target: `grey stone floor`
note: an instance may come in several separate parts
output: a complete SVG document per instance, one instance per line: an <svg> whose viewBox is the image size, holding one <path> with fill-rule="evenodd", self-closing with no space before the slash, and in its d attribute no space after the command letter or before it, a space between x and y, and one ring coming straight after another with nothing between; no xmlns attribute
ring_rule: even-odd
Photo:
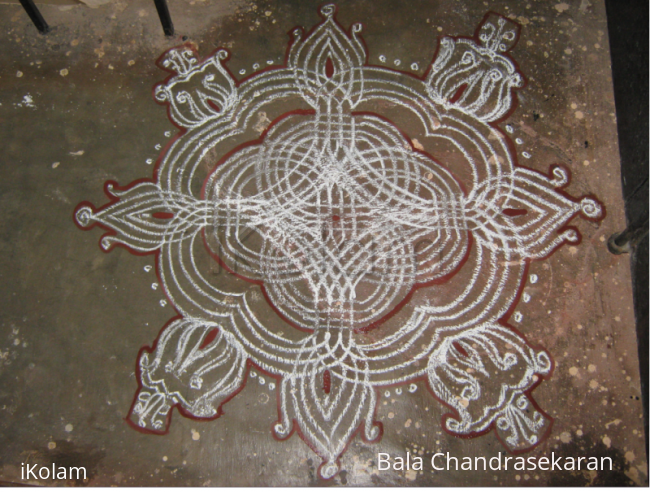
<svg viewBox="0 0 650 492"><path fill-rule="evenodd" d="M54 29L46 36L38 34L19 5L0 4L0 133L3 145L0 174L0 481L52 485L64 483L50 480L21 480L21 463L88 467L90 485L511 485L603 485L648 484L629 260L607 253L606 238L625 227L605 11L602 1L355 1L338 1L338 21L345 27L361 21L370 63L380 64L379 55L423 75L442 35L471 35L487 11L495 11L522 24L521 40L512 53L529 82L519 93L519 106L502 124L514 128L511 137L525 140L533 157L524 164L543 173L554 163L563 163L573 175L567 192L574 197L593 193L607 206L607 217L599 223L573 219L583 238L580 245L565 245L552 256L532 263L529 272L540 278L530 289L532 301L517 307L525 319L518 328L530 341L545 347L556 362L553 374L534 391L536 401L555 420L548 439L524 456L609 456L616 465L613 472L433 472L427 461L435 452L490 457L504 451L494 432L472 439L458 439L440 428L445 408L423 389L413 396L380 393L376 418L384 423L381 442L371 444L354 437L341 459L341 471L329 482L318 477L319 457L295 434L286 441L275 440L270 430L278 418L274 393L265 386L250 384L224 406L224 415L212 422L193 421L175 412L168 434L158 437L137 432L125 422L137 386L135 368L139 348L150 344L175 313L158 285L153 256L136 256L119 247L105 255L98 246L100 231L83 232L74 225L73 212L78 203L88 200L98 206L107 202L102 186L110 179L122 185L152 175L152 164L177 130L152 98L152 87L167 76L154 62L165 50L189 40L203 56L222 46L232 53L227 65L231 73L252 72L254 63L282 62L292 26L310 27L320 22L315 1L170 1L177 34L172 40L163 36L152 2L116 0L100 7L43 5L40 10ZM425 456L424 472L377 471L377 452L405 455L407 451Z"/></svg>

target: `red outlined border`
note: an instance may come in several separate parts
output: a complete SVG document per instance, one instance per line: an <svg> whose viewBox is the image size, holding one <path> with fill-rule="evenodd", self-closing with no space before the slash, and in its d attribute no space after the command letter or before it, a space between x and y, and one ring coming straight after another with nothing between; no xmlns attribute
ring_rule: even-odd
<svg viewBox="0 0 650 492"><path fill-rule="evenodd" d="M132 427L140 432L151 434L166 434L172 418L173 408L177 407L180 413L187 418L199 421L214 420L224 414L223 406L242 390L246 384L251 367L278 381L278 388L276 392L279 419L281 423L280 398L280 391L281 377L269 373L257 365L249 358L246 362L247 367L240 387L222 401L219 406L215 416L207 418L201 418L190 414L177 404L171 407L167 415L164 429L160 431L142 428L129 419L137 402L138 393L143 389L139 365L141 356L145 352L152 353L156 348L161 334L172 323L182 318L180 313L163 326L151 347L145 345L139 350L136 362L136 376L138 383L138 388L128 414L125 419ZM152 178L145 178L134 181L125 187L120 187L113 181L106 181L104 189L111 201L99 208L88 202L81 202L75 209L73 213L73 220L78 227L83 230L88 230L98 226L108 232L101 236L100 241L108 236L115 236L116 232L100 223L94 222L87 226L80 225L76 220L76 213L83 207L89 207L94 214L116 203L121 199L109 192L109 187L122 191L144 182L156 183L161 162L173 144L185 134L187 130L174 122L171 116L169 102L159 101L154 97L156 104L167 105L167 115L173 125L180 131L170 139L160 153L153 169ZM546 414L537 404L532 396L532 392L542 381L551 377L555 367L555 362L550 354L543 347L529 344L525 337L515 328L509 324L508 320L516 308L527 282L528 271L532 260L526 258L523 275L516 295L507 312L499 319L499 323L517 334L534 350L544 350L549 356L551 367L548 374L544 376L538 374L538 380L529 388L523 392L528 398L534 408L551 421L544 436L539 439L537 444L525 449L513 451L503 442L497 431L496 436L506 449L515 454L523 453L531 450L546 440L551 431L554 419ZM218 48L201 60L195 47L190 43L182 45L191 50L200 64L221 50L226 52L227 56L220 60L223 67L231 77L237 87L250 78L255 77L264 72L287 67L289 54L295 39L293 34L298 28L302 34L301 40L307 39L311 33L322 24L318 22L306 35L302 27L294 27L288 33L290 39L285 54L284 65L271 65L255 72L246 77L239 80L233 75L225 64L229 57L229 52L223 48ZM516 62L508 53L508 57L522 77L523 83L521 87L512 90L512 103L510 109L499 119L488 124L503 136L515 168L519 167L527 169L546 177L544 173L519 165L516 150L510 138L497 126L510 117L518 106L516 90L521 90L527 86L527 80ZM360 34L356 33L355 37L364 46L366 57L364 66L373 67L378 67L396 72L424 81L427 77L431 69L431 63L421 76L405 71L368 63L368 50L364 40ZM154 255L156 274L161 284L158 265L160 250L149 252L140 252L120 243L114 243L103 252L109 253L116 246L123 247L131 253L139 256ZM488 433L496 426L496 420L482 432L463 435L455 434L447 430L444 424L449 417L458 417L453 407L451 412L442 416L443 429L451 435L463 438L471 438ZM168 50L160 56L156 62L158 67L168 72L172 72L163 82L154 85L152 92L155 96L155 89L161 84L165 84L177 74L162 65L162 61L171 50L180 48L181 46ZM292 422L292 428L288 435L280 440L288 439L296 431L304 442L318 455L316 448L302 433L294 418ZM468 39L480 44L478 37L480 29L489 16L498 13L490 11L483 18L476 29L472 37L464 36L451 37L453 39ZM565 223L557 232L561 233L569 229L575 231L578 239L572 244L579 244L582 239L576 228L568 225L573 218L581 212L577 211L567 219ZM585 195L579 199L590 198L595 199L602 209L602 214L596 218L591 218L581 214L585 220L600 222L606 217L606 207L595 197L591 195ZM566 184L555 189L559 194L572 201L576 200L563 190L570 182L571 174L569 170L563 167L568 179ZM348 37L352 36L353 27L356 23L346 30L336 20L337 9L335 5L334 11L331 16L331 20L337 24ZM450 407L437 397L430 387L426 376L420 376L408 381L411 383L424 380L430 393L445 406ZM395 312L399 311L410 299L416 288L439 283L434 280L417 286L413 288L401 306ZM346 446L338 457L343 455L354 438L361 430L364 423L363 421L350 437ZM371 442L376 442L380 440L383 434L383 427L381 422L373 420L373 425L377 426L379 430L378 436ZM504 55L514 48L519 40L521 28L519 23L508 19L518 27L516 40ZM379 389L387 386L378 386L373 388L377 397L373 415L376 416L379 402ZM242 144L225 156L222 161L228 156L248 145L255 145L255 141ZM540 261L550 256L566 242L561 242L543 258L539 258ZM470 233L470 243L466 256L459 267L453 273L457 271L467 259L471 250L472 237ZM438 45L432 59L432 63L438 55L441 36L438 36ZM391 312L376 324L378 326L395 313ZM260 137L259 141L263 140L266 130ZM322 479L321 470L322 464L319 468L319 475ZM324 19L329 17L319 12ZM370 329L362 329L358 332L365 332ZM548 172L552 175L553 165ZM169 298L163 286L163 293ZM170 305L176 310L175 306L170 301ZM222 267L228 268L222 261ZM423 152L428 157L437 162L430 156ZM272 307L277 311L274 305L269 302ZM279 439L273 431L274 438ZM337 458L337 463L340 468L340 462ZM286 117L290 112L281 116Z"/></svg>

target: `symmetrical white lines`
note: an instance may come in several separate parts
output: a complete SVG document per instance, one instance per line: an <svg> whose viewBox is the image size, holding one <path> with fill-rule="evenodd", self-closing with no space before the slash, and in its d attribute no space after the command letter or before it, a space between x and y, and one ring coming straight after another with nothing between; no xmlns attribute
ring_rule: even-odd
<svg viewBox="0 0 650 492"><path fill-rule="evenodd" d="M322 21L306 38L302 29L295 29L286 67L272 66L237 83L223 64L229 55L222 49L203 61L188 47L173 48L162 59L160 66L173 74L154 91L157 100L168 105L170 119L184 130L165 153L152 179L121 188L112 182L105 186L112 202L98 209L84 202L74 212L79 227L101 226L109 231L100 242L105 251L122 244L137 253L156 253L158 277L167 297L181 315L166 326L152 348L142 349L139 360L139 389L129 416L133 424L146 432L165 433L173 406L191 418L217 418L222 405L243 386L250 364L264 373L257 380L278 392L280 418L272 431L282 440L296 430L323 459L319 475L331 479L339 470L339 457L357 430L368 442L381 438L381 427L374 417L378 394L417 392L416 378L425 378L432 393L452 411L442 419L445 431L468 438L494 429L507 448L522 451L542 441L552 421L532 399L531 390L552 371L553 361L543 349L534 348L503 320L511 315L520 326L525 319L514 308L526 282L529 263L580 239L578 231L566 225L577 213L590 220L602 219L603 208L594 198L573 199L560 190L570 181L564 168L553 166L547 175L517 165L509 138L494 124L512 110L516 91L524 80L508 53L519 37L518 26L495 13L484 17L474 39L445 37L424 79L386 67L369 66L358 23L346 32L336 23L334 5L321 7ZM406 136L398 122L418 134L417 145ZM273 121L259 137L261 114ZM215 276L223 268L231 274Z"/></svg>

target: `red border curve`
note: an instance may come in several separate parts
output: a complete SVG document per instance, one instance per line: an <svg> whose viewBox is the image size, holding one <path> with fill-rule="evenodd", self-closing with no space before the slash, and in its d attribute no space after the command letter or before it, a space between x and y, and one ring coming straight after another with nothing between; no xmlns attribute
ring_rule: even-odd
<svg viewBox="0 0 650 492"><path fill-rule="evenodd" d="M244 81L268 71L287 67L289 54L295 40L293 34L299 28L303 41L323 23L316 23L305 35L304 27L296 26L287 32L290 39L285 54L283 65L270 65L238 80L225 64L231 55L227 49L219 47L204 58L200 58L194 44L189 42L166 50L155 62L158 67L171 74L152 87L152 96L157 104L167 107L168 120L180 131L171 138L160 152L153 169L152 178L141 178L122 188L113 180L105 182L104 190L111 201L98 208L86 201L79 203L73 213L73 220L76 226L83 230L89 230L96 226L107 231L100 239L116 235L115 231L97 222L82 227L76 220L76 215L80 208L88 207L95 213L117 203L120 199L109 192L108 187L123 191L145 182L156 184L161 162L173 144L187 132L185 128L175 123L171 116L169 102L158 101L155 97L155 91L158 86L169 82L177 73L161 65L162 61L169 52L184 46L193 52L200 64L223 49L228 55L220 62L238 88ZM264 370L249 358L246 362L247 367L240 387L221 401L215 416L207 418L197 417L187 412L177 403L170 408L165 421L164 429L157 431L140 427L130 419L140 392L143 388L139 364L142 354L154 352L161 335L168 326L182 317L165 291L158 268L160 250L149 252L141 252L116 242L107 249L99 248L107 254L117 245L138 256L154 255L156 275L170 305L177 313L161 329L151 346L145 345L138 351L136 362L136 378L138 387L127 415L124 420L139 433L163 435L168 433L174 407L186 418L198 421L213 421L224 414L223 406L244 389L251 367L277 381L276 399L279 419L276 423L281 422L280 384L282 378ZM545 380L550 379L555 369L555 362L552 356L543 346L530 344L519 330L509 324L508 320L516 309L526 284L529 267L533 260L525 259L524 273L517 292L509 309L497 322L521 337L532 350L544 350L549 356L551 367L548 374L544 376L537 374L538 380L524 392L535 409L551 421L546 432L535 445L521 450L511 450L496 431L496 436L507 451L516 454L528 452L546 441L553 427L554 419L544 412L532 396L533 391ZM518 107L517 90L523 90L529 83L516 61L508 55L523 80L523 86L512 90L512 103L510 109L499 119L488 124L503 136L515 167L527 169L547 178L556 166L551 164L548 175L519 164L516 149L509 136L502 131L499 125L510 117ZM404 385L424 381L428 390L436 400L452 410L442 416L442 427L445 432L455 437L468 439L486 434L495 428L496 420L482 432L460 435L447 430L444 424L448 418L460 418L455 409L437 397L429 385L427 377L423 375L410 379L408 383L372 387L377 400L372 415L376 417L380 398L380 388ZM405 306L418 288L446 282L461 268L468 259L473 241L473 237L470 232L467 253L456 269L443 278L415 285L403 301L380 320L356 331L360 333L365 333L382 324ZM366 58L363 66L387 69L419 80L425 81L439 52L442 35L438 35L438 44L426 71L420 76L411 72L368 63L369 51L363 38L359 33L356 37L365 48ZM230 156L245 147L261 143L269 129L280 120L294 114L313 114L313 110L296 110L285 113L274 120L258 139L239 145L222 157L215 165L215 169ZM521 25L515 21L493 11L488 11L478 24L473 36L449 36L453 39L467 39L479 43L478 34L481 26L491 14L506 18L518 27L517 39L505 55L518 44L521 29ZM383 424L373 418L373 424L379 429L378 436L372 441L366 440L362 433L363 421L354 431L336 461L340 469L340 458L346 451L356 435L361 432L364 442L379 442L383 435ZM311 332L294 324L282 316L270 301L261 281L252 280L231 271L219 257L213 254L222 266L244 280L260 285L269 304L289 325L301 330ZM304 435L294 419L291 430L286 437L280 439L272 429L273 438L286 441L295 431L313 451L322 458L315 447ZM601 222L606 216L606 208L594 195L585 195L577 199L592 198L603 208L599 218L591 218L581 214L586 221ZM582 239L577 229L567 224L581 212L575 211L558 231L574 230L579 238L572 244L580 244ZM569 169L562 167L567 173L567 183L554 190L572 202L577 200L563 190L570 183L571 173ZM355 22L346 31L336 18L339 7L335 6L332 20L351 38L354 25L364 25ZM565 243L561 242L538 262L549 257ZM437 164L442 165L426 152L413 148ZM373 114L385 120L399 130L399 127L386 118ZM321 17L326 18L320 11L326 3L320 5L318 10ZM319 466L318 475L322 478L321 469L324 463ZM406 133L402 132L407 141L412 142ZM214 169L204 183L208 180Z"/></svg>

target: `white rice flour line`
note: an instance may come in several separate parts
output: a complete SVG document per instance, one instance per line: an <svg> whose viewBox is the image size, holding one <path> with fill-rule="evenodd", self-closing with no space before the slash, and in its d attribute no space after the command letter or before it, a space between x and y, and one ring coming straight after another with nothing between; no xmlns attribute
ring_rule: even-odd
<svg viewBox="0 0 650 492"><path fill-rule="evenodd" d="M568 184L568 173L557 165L546 175L516 165L507 134L494 124L509 113L524 79L508 53L518 40L520 26L496 14L485 15L473 39L444 37L424 79L385 67L366 66L367 54L359 37L360 23L345 32L336 22L334 5L321 7L322 22L307 36L295 28L286 67L271 67L238 83L223 65L229 54L222 49L201 62L193 49L184 46L167 51L161 65L173 75L155 89L155 99L168 105L171 121L186 130L166 152L152 181L139 181L126 188L106 185L114 200L98 209L84 202L76 208L76 222L84 229L98 224L111 231L100 240L104 251L121 244L134 252L158 254L157 272L168 298L182 317L170 321L152 348L142 349L139 361L139 389L129 417L141 430L165 434L173 406L192 418L217 418L222 405L242 387L250 362L279 381L279 420L273 429L278 438L287 438L295 428L323 460L318 472L326 480L338 473L340 456L357 428L369 442L382 437L375 413L378 391L387 386L405 384L415 392L414 379L426 376L430 390L452 411L443 417L443 429L457 436L476 436L493 428L507 449L521 451L536 445L547 435L552 421L531 398L531 389L553 369L547 352L529 346L523 336L499 320L512 311L525 282L528 262L548 256L565 243L578 243L579 233L566 225L576 214L599 221L605 210L594 198L573 199L559 190ZM394 122L376 111L392 107L418 134L425 152L417 151ZM254 140L252 129L262 111L274 119L261 140ZM215 277L211 272L217 261L237 275ZM430 154L448 148L449 163L435 161ZM206 178L206 162L213 168Z"/></svg>

